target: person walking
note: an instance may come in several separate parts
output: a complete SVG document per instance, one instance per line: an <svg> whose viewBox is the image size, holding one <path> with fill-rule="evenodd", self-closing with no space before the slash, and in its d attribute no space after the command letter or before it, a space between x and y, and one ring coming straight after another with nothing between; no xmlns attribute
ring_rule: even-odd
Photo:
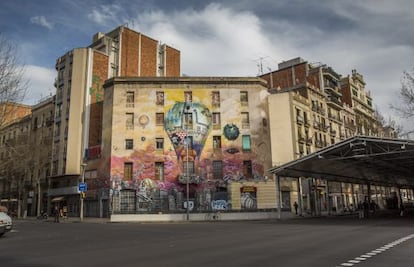
<svg viewBox="0 0 414 267"><path fill-rule="evenodd" d="M55 217L54 221L55 223L59 223L60 212L58 206L59 205L55 205L54 210L54 219Z"/></svg>
<svg viewBox="0 0 414 267"><path fill-rule="evenodd" d="M370 205L368 201L368 198L366 197L363 203L364 216L365 218L369 218Z"/></svg>
<svg viewBox="0 0 414 267"><path fill-rule="evenodd" d="M298 215L298 204L295 200L294 204L295 214Z"/></svg>

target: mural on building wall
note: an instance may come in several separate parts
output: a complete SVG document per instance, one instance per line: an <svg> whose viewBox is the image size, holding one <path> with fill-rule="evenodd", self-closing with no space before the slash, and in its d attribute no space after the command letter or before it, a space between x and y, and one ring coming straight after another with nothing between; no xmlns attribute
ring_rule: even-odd
<svg viewBox="0 0 414 267"><path fill-rule="evenodd" d="M122 192L126 190L133 190L136 195L135 211L174 211L183 210L186 197L186 185L188 176L191 204L194 210L224 210L231 209L231 204L226 188L231 181L254 180L263 179L264 169L263 162L260 162L258 153L263 150L252 147L251 151L243 151L241 145L241 135L239 126L237 126L238 114L232 110L223 110L222 115L225 120L236 121L224 125L213 135L219 135L223 137L219 148L213 147L212 124L212 113L205 100L212 96L200 96L199 99L193 97L192 102L185 102L177 96L181 91L173 92L166 98L171 100L163 106L165 111L164 130L165 134L168 138L164 142L164 147L161 151L156 148L154 137L155 123L151 121L151 110L154 110L154 105L148 105L148 113L141 113L137 115L139 125L144 124L142 132L148 131L148 138L141 138L141 143L134 145L134 149L129 155L119 156L111 155L111 192L113 199L113 209L117 211L130 210L123 201ZM133 176L127 180L124 176L124 162L133 162ZM213 162L222 162L222 178L214 177ZM257 207L256 202L251 206L252 194L246 197L246 208ZM191 167L191 174L187 175L184 165L187 160ZM250 162L249 168L251 175L246 178L246 162ZM145 104L140 110L145 111ZM227 118L234 115L234 119Z"/></svg>
<svg viewBox="0 0 414 267"><path fill-rule="evenodd" d="M103 100L103 82L102 82L100 77L96 75L93 75L92 80L92 84L90 88L89 89L89 94L92 95L90 96L96 100L92 102L99 102Z"/></svg>
<svg viewBox="0 0 414 267"><path fill-rule="evenodd" d="M165 122L165 129L172 143L178 159L180 160L182 157L184 149L186 149L186 145L189 145L191 151L190 155L194 154L197 157L191 160L199 160L211 127L211 114L208 108L204 105L200 103L190 103L178 102L170 109L166 115ZM186 140L187 136L193 140Z"/></svg>

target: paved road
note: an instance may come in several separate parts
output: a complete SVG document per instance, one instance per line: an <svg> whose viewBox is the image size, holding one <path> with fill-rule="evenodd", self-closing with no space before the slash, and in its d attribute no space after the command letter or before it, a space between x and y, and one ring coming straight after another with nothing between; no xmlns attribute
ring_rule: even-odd
<svg viewBox="0 0 414 267"><path fill-rule="evenodd" d="M284 266L292 267L299 266L355 266L360 267L377 266L390 266L397 267L414 266L414 218L388 218L360 220L356 218L340 218L316 218L237 222L158 223L100 223L94 222L74 223L55 223L32 220L16 221L14 230L0 239L0 266L39 267L99 266L103 267L146 266Z"/></svg>

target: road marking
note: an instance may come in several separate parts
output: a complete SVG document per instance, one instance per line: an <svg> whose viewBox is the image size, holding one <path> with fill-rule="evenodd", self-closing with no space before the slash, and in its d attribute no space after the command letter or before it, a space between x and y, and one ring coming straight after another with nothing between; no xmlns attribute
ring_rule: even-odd
<svg viewBox="0 0 414 267"><path fill-rule="evenodd" d="M365 260L368 258L361 257L357 257L354 259L361 261Z"/></svg>
<svg viewBox="0 0 414 267"><path fill-rule="evenodd" d="M414 238L414 234L412 234L399 239L398 239L383 246L379 248L375 249L370 252L364 254L347 261L348 262L344 262L337 266L353 266L374 256L386 251L391 248L404 242L410 239Z"/></svg>

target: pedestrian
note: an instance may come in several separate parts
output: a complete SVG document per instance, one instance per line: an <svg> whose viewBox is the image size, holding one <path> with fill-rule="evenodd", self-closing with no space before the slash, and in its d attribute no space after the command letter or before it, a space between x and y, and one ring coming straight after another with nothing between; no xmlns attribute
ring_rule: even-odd
<svg viewBox="0 0 414 267"><path fill-rule="evenodd" d="M369 203L366 197L363 203L364 217L367 218L369 217L370 204Z"/></svg>
<svg viewBox="0 0 414 267"><path fill-rule="evenodd" d="M371 213L374 214L375 214L377 206L377 205L374 200L371 200L370 207Z"/></svg>
<svg viewBox="0 0 414 267"><path fill-rule="evenodd" d="M360 219L364 218L364 215L363 204L361 200L358 202L357 210L358 208L358 214Z"/></svg>
<svg viewBox="0 0 414 267"><path fill-rule="evenodd" d="M403 217L404 215L404 206L401 202L400 207L400 216Z"/></svg>
<svg viewBox="0 0 414 267"><path fill-rule="evenodd" d="M59 211L58 205L55 205L54 210L54 215L55 219L54 221L55 223L59 223L60 212Z"/></svg>
<svg viewBox="0 0 414 267"><path fill-rule="evenodd" d="M295 214L298 215L298 204L295 200L294 204Z"/></svg>

